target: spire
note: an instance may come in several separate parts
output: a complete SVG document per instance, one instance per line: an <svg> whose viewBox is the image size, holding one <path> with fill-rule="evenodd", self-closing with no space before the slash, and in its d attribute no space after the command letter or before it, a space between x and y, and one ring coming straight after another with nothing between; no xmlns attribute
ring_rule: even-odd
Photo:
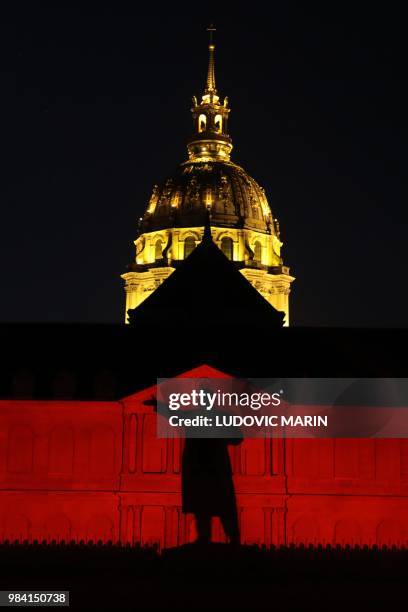
<svg viewBox="0 0 408 612"><path fill-rule="evenodd" d="M205 94L216 94L217 92L215 82L215 73L214 54L215 46L213 42L213 33L217 30L212 23L207 29L209 33L209 47L208 45L209 53L209 57L207 78L205 92Z"/></svg>
<svg viewBox="0 0 408 612"><path fill-rule="evenodd" d="M214 48L213 36L216 29L212 24L206 29L209 33L209 57L207 77L205 89L200 102L193 95L193 107L191 111L193 116L194 132L187 145L190 159L196 161L207 159L215 159L228 161L232 146L227 127L229 113L228 100L227 96L222 103L216 89L215 79Z"/></svg>

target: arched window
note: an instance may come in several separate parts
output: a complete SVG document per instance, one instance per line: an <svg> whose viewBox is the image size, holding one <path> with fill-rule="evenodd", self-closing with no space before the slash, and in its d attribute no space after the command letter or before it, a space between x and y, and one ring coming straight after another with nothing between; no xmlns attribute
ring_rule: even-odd
<svg viewBox="0 0 408 612"><path fill-rule="evenodd" d="M233 240L229 237L223 237L221 241L221 249L224 254L229 260L233 260Z"/></svg>
<svg viewBox="0 0 408 612"><path fill-rule="evenodd" d="M195 248L196 245L194 237L190 236L185 239L184 246L184 259L186 259L191 253Z"/></svg>
<svg viewBox="0 0 408 612"><path fill-rule="evenodd" d="M205 191L205 203L207 208L211 208L211 206L213 202L213 193L211 188L209 186Z"/></svg>
<svg viewBox="0 0 408 612"><path fill-rule="evenodd" d="M171 206L174 208L177 208L182 200L180 191L176 191L172 196L171 202Z"/></svg>
<svg viewBox="0 0 408 612"><path fill-rule="evenodd" d="M54 394L56 398L65 399L74 398L77 384L76 378L74 373L66 370L63 370L56 373L53 386Z"/></svg>
<svg viewBox="0 0 408 612"><path fill-rule="evenodd" d="M35 380L33 374L29 371L24 369L17 372L13 379L12 383L13 387L13 396L21 398L32 398L34 394L35 388Z"/></svg>
<svg viewBox="0 0 408 612"><path fill-rule="evenodd" d="M199 132L203 132L206 130L207 118L205 114L201 114L199 115L198 124L198 130Z"/></svg>
<svg viewBox="0 0 408 612"><path fill-rule="evenodd" d="M260 242L258 241L256 241L254 245L254 260L260 263L261 263L262 259L262 246Z"/></svg>
<svg viewBox="0 0 408 612"><path fill-rule="evenodd" d="M222 133L222 116L219 114L215 116L214 123L215 127L215 131L219 133Z"/></svg>
<svg viewBox="0 0 408 612"><path fill-rule="evenodd" d="M163 252L162 240L160 239L158 239L155 244L155 260L159 260L163 258L163 255L162 250Z"/></svg>

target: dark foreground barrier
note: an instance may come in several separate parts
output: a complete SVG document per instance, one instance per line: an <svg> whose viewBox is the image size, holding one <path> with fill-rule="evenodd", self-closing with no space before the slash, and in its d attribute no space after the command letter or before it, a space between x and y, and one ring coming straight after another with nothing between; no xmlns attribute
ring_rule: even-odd
<svg viewBox="0 0 408 612"><path fill-rule="evenodd" d="M266 610L285 605L289 609L313 605L314 609L325 609L330 601L330 609L340 609L362 600L365 605L399 605L405 596L408 567L408 549L368 547L294 546L265 549L254 546L234 547L222 544L201 546L193 544L160 552L154 548L125 546L97 543L5 543L0 546L0 589L30 590L67 590L71 591L70 608L94 610L109 609L176 610L217 609L261 609Z"/></svg>

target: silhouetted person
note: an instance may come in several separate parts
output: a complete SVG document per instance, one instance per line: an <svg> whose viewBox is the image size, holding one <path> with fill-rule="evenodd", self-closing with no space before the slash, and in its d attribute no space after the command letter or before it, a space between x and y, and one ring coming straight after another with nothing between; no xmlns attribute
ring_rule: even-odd
<svg viewBox="0 0 408 612"><path fill-rule="evenodd" d="M231 464L227 445L236 445L242 443L242 437L236 438L194 438L186 436L182 460L182 512L194 514L196 522L199 543L209 543L211 539L211 529L212 517L219 517L226 535L231 544L240 544L240 537L235 492L233 481ZM152 399L144 403L154 406L159 414L167 418L175 413L168 410L167 406ZM204 412L188 410L178 410L184 415L192 418Z"/></svg>
<svg viewBox="0 0 408 612"><path fill-rule="evenodd" d="M191 438L186 438L182 461L182 512L195 514L199 543L209 542L211 538L211 523L212 517L219 517L226 535L230 542L238 545L240 538L235 493L232 476L232 472L228 449L228 443L240 443L241 439Z"/></svg>

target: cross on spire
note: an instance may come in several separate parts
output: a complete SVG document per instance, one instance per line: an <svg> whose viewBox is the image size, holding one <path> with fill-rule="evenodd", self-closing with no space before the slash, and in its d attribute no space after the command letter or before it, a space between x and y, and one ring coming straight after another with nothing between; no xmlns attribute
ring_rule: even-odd
<svg viewBox="0 0 408 612"><path fill-rule="evenodd" d="M209 33L209 41L211 45L213 42L213 33L216 32L216 29L214 25L213 24L209 24L211 25L207 28L207 30Z"/></svg>

